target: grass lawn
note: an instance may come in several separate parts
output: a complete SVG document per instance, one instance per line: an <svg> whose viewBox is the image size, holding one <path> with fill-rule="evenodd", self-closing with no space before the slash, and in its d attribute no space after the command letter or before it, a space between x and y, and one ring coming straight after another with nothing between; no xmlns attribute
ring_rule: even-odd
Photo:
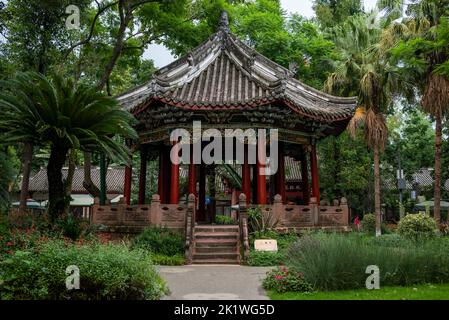
<svg viewBox="0 0 449 320"><path fill-rule="evenodd" d="M267 295L274 300L449 300L449 284L435 284L431 285L419 285L411 287L385 287L378 290L369 290L365 289L341 291L322 292L310 293L299 293L293 292L281 294L270 291Z"/></svg>

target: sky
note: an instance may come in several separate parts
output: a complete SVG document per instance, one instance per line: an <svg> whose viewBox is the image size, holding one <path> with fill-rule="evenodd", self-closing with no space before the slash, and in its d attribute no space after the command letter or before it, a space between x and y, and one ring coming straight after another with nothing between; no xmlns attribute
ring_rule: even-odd
<svg viewBox="0 0 449 320"><path fill-rule="evenodd" d="M171 54L168 49L161 45L154 44L150 46L144 53L144 57L149 59L153 59L156 67L160 68L172 62L175 58ZM313 17L314 13L312 7L312 0L281 0L281 3L284 9L289 13L298 13L309 18ZM364 0L365 10L369 10L373 8L378 0Z"/></svg>

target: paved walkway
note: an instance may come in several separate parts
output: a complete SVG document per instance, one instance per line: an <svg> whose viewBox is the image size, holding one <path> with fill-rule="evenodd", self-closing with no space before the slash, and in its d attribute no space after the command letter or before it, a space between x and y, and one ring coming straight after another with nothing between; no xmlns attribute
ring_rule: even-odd
<svg viewBox="0 0 449 320"><path fill-rule="evenodd" d="M273 268L267 267L252 267L233 265L188 265L176 267L159 266L160 275L166 280L171 293L170 295L165 297L166 300L237 300L241 299L248 300L268 300L264 290L261 285L262 280L267 272Z"/></svg>

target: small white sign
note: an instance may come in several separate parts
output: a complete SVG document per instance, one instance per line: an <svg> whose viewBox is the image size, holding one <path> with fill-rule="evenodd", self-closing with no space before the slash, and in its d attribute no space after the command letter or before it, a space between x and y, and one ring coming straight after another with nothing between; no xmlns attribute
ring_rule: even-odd
<svg viewBox="0 0 449 320"><path fill-rule="evenodd" d="M278 250L277 242L276 240L268 239L262 239L258 240L255 240L254 245L256 251L260 251L277 252Z"/></svg>

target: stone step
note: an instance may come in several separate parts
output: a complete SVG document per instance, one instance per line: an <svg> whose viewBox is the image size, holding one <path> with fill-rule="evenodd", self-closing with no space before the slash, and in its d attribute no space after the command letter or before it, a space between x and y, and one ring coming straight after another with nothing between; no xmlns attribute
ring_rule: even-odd
<svg viewBox="0 0 449 320"><path fill-rule="evenodd" d="M239 231L239 227L237 226L196 226L194 230L194 232L236 232L238 233Z"/></svg>
<svg viewBox="0 0 449 320"><path fill-rule="evenodd" d="M195 264L208 264L212 265L217 264L238 265L240 265L240 261L238 260L220 259L207 259L202 260L193 260L192 263Z"/></svg>
<svg viewBox="0 0 449 320"><path fill-rule="evenodd" d="M237 251L237 245L233 246L211 246L195 247L194 252L195 253L236 253Z"/></svg>
<svg viewBox="0 0 449 320"><path fill-rule="evenodd" d="M193 260L211 260L215 259L230 260L238 260L239 255L236 251L232 253L194 253L193 256Z"/></svg>
<svg viewBox="0 0 449 320"><path fill-rule="evenodd" d="M239 235L239 233L237 232L195 232L194 235L195 239L238 239Z"/></svg>
<svg viewBox="0 0 449 320"><path fill-rule="evenodd" d="M195 240L195 244L196 248L203 247L209 247L207 248L214 247L236 247L238 243L238 239L214 239L204 238L202 239L197 239Z"/></svg>

